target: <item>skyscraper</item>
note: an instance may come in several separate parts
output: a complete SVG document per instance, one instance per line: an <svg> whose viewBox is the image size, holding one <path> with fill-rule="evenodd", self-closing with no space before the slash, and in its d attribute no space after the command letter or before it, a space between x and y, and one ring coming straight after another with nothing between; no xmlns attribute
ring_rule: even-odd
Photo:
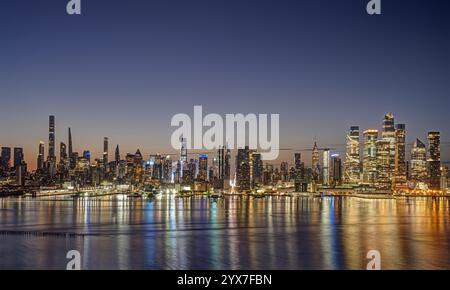
<svg viewBox="0 0 450 290"><path fill-rule="evenodd" d="M108 155L109 140L108 137L104 137L103 148L103 165L105 172L104 170L105 174L108 170L108 161L109 163L108 157L109 153Z"/></svg>
<svg viewBox="0 0 450 290"><path fill-rule="evenodd" d="M263 162L261 158L261 154L259 153L252 153L252 187L262 184L263 172Z"/></svg>
<svg viewBox="0 0 450 290"><path fill-rule="evenodd" d="M337 154L333 154L331 155L331 159L330 176L331 182L330 182L332 186L338 186L342 184L342 161L339 155Z"/></svg>
<svg viewBox="0 0 450 290"><path fill-rule="evenodd" d="M393 184L395 188L401 187L406 185L407 176L406 167L406 146L405 148L406 140L406 135L405 124L397 124L395 132L395 150L394 171L394 175Z"/></svg>
<svg viewBox="0 0 450 290"><path fill-rule="evenodd" d="M315 139L312 151L312 169L313 179L315 182L319 182L320 173L319 152L316 140Z"/></svg>
<svg viewBox="0 0 450 290"><path fill-rule="evenodd" d="M60 142L60 163L65 164L67 165L68 160L67 149L66 144L62 142Z"/></svg>
<svg viewBox="0 0 450 290"><path fill-rule="evenodd" d="M417 183L420 182L427 182L427 167L426 148L425 144L418 139L416 139L413 145L411 152L411 167L410 171L411 176L411 180Z"/></svg>
<svg viewBox="0 0 450 290"><path fill-rule="evenodd" d="M359 126L352 126L347 134L346 145L346 156L345 165L344 182L347 184L358 184L360 181L360 172L361 168L360 159L360 147Z"/></svg>
<svg viewBox="0 0 450 290"><path fill-rule="evenodd" d="M389 179L392 180L394 176L395 164L395 151L396 133L395 135L396 129L395 131L394 117L392 113L387 113L383 119L383 123L382 140L389 142L389 170L388 168Z"/></svg>
<svg viewBox="0 0 450 290"><path fill-rule="evenodd" d="M390 190L392 186L392 180L390 177L390 164L391 156L390 154L391 144L389 140L382 139L376 141L376 171L375 184L377 189L386 190Z"/></svg>
<svg viewBox="0 0 450 290"><path fill-rule="evenodd" d="M56 161L55 148L55 118L52 114L50 117L49 115L49 137L48 160L50 163L54 163Z"/></svg>
<svg viewBox="0 0 450 290"><path fill-rule="evenodd" d="M21 165L24 160L23 148L15 147L14 150L14 168L16 168Z"/></svg>
<svg viewBox="0 0 450 290"><path fill-rule="evenodd" d="M375 185L377 173L377 163L376 146L376 142L378 138L378 130L372 129L368 129L363 132L364 140L363 168L363 183L373 186Z"/></svg>
<svg viewBox="0 0 450 290"><path fill-rule="evenodd" d="M322 185L325 186L329 186L330 184L330 150L328 149L324 149L323 154L322 173Z"/></svg>
<svg viewBox="0 0 450 290"><path fill-rule="evenodd" d="M440 133L433 131L428 133L429 152L428 159L428 167L429 189L440 189L441 164L440 159Z"/></svg>
<svg viewBox="0 0 450 290"><path fill-rule="evenodd" d="M208 177L208 155L206 154L200 154L199 159L199 168L197 178L200 181L207 181Z"/></svg>
<svg viewBox="0 0 450 290"><path fill-rule="evenodd" d="M236 185L239 191L246 191L251 189L251 176L250 155L250 151L248 146L245 146L245 148L238 149L236 161Z"/></svg>
<svg viewBox="0 0 450 290"><path fill-rule="evenodd" d="M2 147L1 150L1 165L0 163L1 169L4 171L8 171L10 168L11 164L11 148L9 147Z"/></svg>
<svg viewBox="0 0 450 290"><path fill-rule="evenodd" d="M68 151L69 163L69 167L70 169L74 169L76 166L76 159L74 155L73 149L72 138L71 129L69 126L68 131Z"/></svg>
<svg viewBox="0 0 450 290"><path fill-rule="evenodd" d="M119 145L117 144L115 151L115 161L116 165L119 164L121 158L120 155Z"/></svg>
<svg viewBox="0 0 450 290"><path fill-rule="evenodd" d="M45 155L44 149L44 142L41 141L39 144L38 154L37 159L37 170L41 171L43 169L44 165L44 153Z"/></svg>
<svg viewBox="0 0 450 290"><path fill-rule="evenodd" d="M295 191L298 192L302 192L302 168L303 166L301 160L301 153L295 153L294 156L294 179Z"/></svg>

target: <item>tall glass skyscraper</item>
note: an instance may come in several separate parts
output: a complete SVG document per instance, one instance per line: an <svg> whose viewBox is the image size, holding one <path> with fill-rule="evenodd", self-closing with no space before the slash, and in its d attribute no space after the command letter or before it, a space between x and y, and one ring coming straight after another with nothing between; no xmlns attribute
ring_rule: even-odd
<svg viewBox="0 0 450 290"><path fill-rule="evenodd" d="M374 129L368 129L363 132L364 140L363 168L363 183L373 186L375 185L377 173L377 165L376 144L378 137L378 130Z"/></svg>
<svg viewBox="0 0 450 290"><path fill-rule="evenodd" d="M429 189L440 189L441 164L440 159L440 133L433 131L428 133L429 152L428 159L427 164L428 162L428 167Z"/></svg>
<svg viewBox="0 0 450 290"><path fill-rule="evenodd" d="M347 134L346 143L346 154L344 174L344 182L347 184L358 184L360 181L360 172L361 168L360 155L360 135L358 126L352 126Z"/></svg>

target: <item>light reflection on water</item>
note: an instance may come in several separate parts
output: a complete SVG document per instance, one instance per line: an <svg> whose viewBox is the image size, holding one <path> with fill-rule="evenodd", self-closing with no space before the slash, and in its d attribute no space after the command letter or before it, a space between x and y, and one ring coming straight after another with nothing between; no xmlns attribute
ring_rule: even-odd
<svg viewBox="0 0 450 290"><path fill-rule="evenodd" d="M232 197L216 201L206 198L177 199L164 197L153 201L107 199L103 200L52 201L7 199L0 200L0 232L16 231L82 233L87 236L72 238L15 234L0 235L0 269L65 269L67 251L75 249L81 252L83 269L365 269L368 260L364 257L369 250L375 249L381 252L382 269L441 269L450 268L450 231L449 198L406 198L395 200L374 200L344 197L309 198L303 197L278 197L251 199Z"/></svg>

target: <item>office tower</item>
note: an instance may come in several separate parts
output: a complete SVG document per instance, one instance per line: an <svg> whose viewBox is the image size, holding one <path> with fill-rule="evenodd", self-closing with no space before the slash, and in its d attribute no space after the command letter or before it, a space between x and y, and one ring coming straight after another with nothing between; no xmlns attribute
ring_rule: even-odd
<svg viewBox="0 0 450 290"><path fill-rule="evenodd" d="M151 171L152 178L158 180L162 180L163 176L163 165L162 156L159 154L155 154L157 155L151 155L150 158L152 166L152 173Z"/></svg>
<svg viewBox="0 0 450 290"><path fill-rule="evenodd" d="M282 182L288 182L289 180L289 166L288 162L281 162L280 169L281 178Z"/></svg>
<svg viewBox="0 0 450 290"><path fill-rule="evenodd" d="M56 162L55 147L55 117L53 116L49 116L49 142L48 147L49 145L48 152L48 160L51 164L52 163Z"/></svg>
<svg viewBox="0 0 450 290"><path fill-rule="evenodd" d="M257 186L261 184L262 182L264 168L263 167L263 162L261 158L261 154L257 153L253 153L251 157L252 157L252 186Z"/></svg>
<svg viewBox="0 0 450 290"><path fill-rule="evenodd" d="M313 179L315 182L319 182L320 172L319 156L319 152L316 140L315 139L312 151L312 169Z"/></svg>
<svg viewBox="0 0 450 290"><path fill-rule="evenodd" d="M180 152L180 159L182 163L186 163L187 161L187 138L181 138L180 143L181 141Z"/></svg>
<svg viewBox="0 0 450 290"><path fill-rule="evenodd" d="M406 186L407 177L406 162L406 146L405 148L406 140L406 135L405 124L397 124L395 132L395 150L394 171L394 175L393 184L395 188L402 187Z"/></svg>
<svg viewBox="0 0 450 290"><path fill-rule="evenodd" d="M376 175L375 182L377 189L386 190L390 190L392 186L390 175L390 168L391 153L390 148L391 150L391 144L389 140L383 140L385 139L376 141Z"/></svg>
<svg viewBox="0 0 450 290"><path fill-rule="evenodd" d="M295 191L298 192L302 192L302 173L303 165L301 161L301 154L299 153L295 153L294 156L294 179Z"/></svg>
<svg viewBox="0 0 450 290"><path fill-rule="evenodd" d="M347 134L346 143L346 154L344 180L345 184L358 184L360 181L360 166L361 168L360 159L360 147L359 126L352 126Z"/></svg>
<svg viewBox="0 0 450 290"><path fill-rule="evenodd" d="M444 166L441 166L441 176L440 185L440 189L445 193L448 187L448 174L449 170L448 167Z"/></svg>
<svg viewBox="0 0 450 290"><path fill-rule="evenodd" d="M230 185L229 184L231 177L231 150L227 147L225 155L224 176L224 185L226 188Z"/></svg>
<svg viewBox="0 0 450 290"><path fill-rule="evenodd" d="M394 117L392 113L387 113L383 119L383 123L382 140L389 142L389 171L388 169L389 179L393 180L394 175L395 165L395 152L396 132L394 122Z"/></svg>
<svg viewBox="0 0 450 290"><path fill-rule="evenodd" d="M106 174L107 171L108 163L108 146L109 141L108 137L104 137L103 148L103 166Z"/></svg>
<svg viewBox="0 0 450 290"><path fill-rule="evenodd" d="M9 147L2 147L1 152L1 163L0 165L2 170L5 171L9 171L11 164L11 148Z"/></svg>
<svg viewBox="0 0 450 290"><path fill-rule="evenodd" d="M225 148L224 146L220 146L218 150L218 179L222 180L224 179L225 171Z"/></svg>
<svg viewBox="0 0 450 290"><path fill-rule="evenodd" d="M427 182L427 167L426 148L425 144L418 139L417 138L413 145L411 152L411 180L417 183L420 182Z"/></svg>
<svg viewBox="0 0 450 290"><path fill-rule="evenodd" d="M326 148L323 152L323 156L322 173L322 185L325 186L329 186L330 184L330 151L327 149Z"/></svg>
<svg viewBox="0 0 450 290"><path fill-rule="evenodd" d="M62 142L60 142L60 163L64 164L68 164L68 160L67 149L66 144Z"/></svg>
<svg viewBox="0 0 450 290"><path fill-rule="evenodd" d="M76 167L76 163L77 161L74 155L73 149L72 136L71 132L71 128L69 126L68 131L68 151L69 163L69 167L70 169L74 169Z"/></svg>
<svg viewBox="0 0 450 290"><path fill-rule="evenodd" d="M441 166L440 159L440 132L428 132L429 153L427 162L428 166L429 189L440 189L440 178L441 174L440 170Z"/></svg>
<svg viewBox="0 0 450 290"><path fill-rule="evenodd" d="M246 147L243 149L238 149L236 163L236 185L239 191L246 191L251 189L251 184L250 151L248 146L244 146Z"/></svg>
<svg viewBox="0 0 450 290"><path fill-rule="evenodd" d="M368 129L363 132L364 143L363 164L363 183L371 186L375 186L376 179L377 173L377 161L376 146L376 142L378 138L378 130L372 129Z"/></svg>
<svg viewBox="0 0 450 290"><path fill-rule="evenodd" d="M208 177L208 155L206 154L200 154L199 157L199 163L197 179L200 181L207 181Z"/></svg>
<svg viewBox="0 0 450 290"><path fill-rule="evenodd" d="M121 158L120 155L119 145L117 145L115 151L115 161L117 165L119 163Z"/></svg>
<svg viewBox="0 0 450 290"><path fill-rule="evenodd" d="M44 153L45 155L44 148L44 142L41 141L39 144L38 154L37 161L37 170L40 171L43 169L44 165Z"/></svg>
<svg viewBox="0 0 450 290"><path fill-rule="evenodd" d="M143 157L139 149L137 149L137 150L133 157L134 179L133 177L132 183L137 184L138 184L143 182Z"/></svg>
<svg viewBox="0 0 450 290"><path fill-rule="evenodd" d="M171 183L172 181L172 160L170 155L168 155L164 158L163 163L163 181L166 183Z"/></svg>
<svg viewBox="0 0 450 290"><path fill-rule="evenodd" d="M331 185L334 186L338 186L342 184L342 161L339 155L337 154L332 154L331 157L331 165L330 169L331 177Z"/></svg>
<svg viewBox="0 0 450 290"><path fill-rule="evenodd" d="M23 148L21 148L15 147L14 150L14 164L13 164L15 169L21 165L24 160Z"/></svg>

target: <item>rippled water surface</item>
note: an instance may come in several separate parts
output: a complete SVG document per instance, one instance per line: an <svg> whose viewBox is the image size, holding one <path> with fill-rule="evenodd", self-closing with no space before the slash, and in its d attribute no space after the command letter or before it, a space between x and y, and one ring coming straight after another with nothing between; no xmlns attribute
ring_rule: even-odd
<svg viewBox="0 0 450 290"><path fill-rule="evenodd" d="M0 269L65 269L67 264L66 253L70 250L78 250L81 254L82 269L365 269L368 261L365 256L369 250L378 250L381 254L381 266L385 269L450 269L450 200L445 198L369 199L342 197L311 198L303 197L277 197L253 199L230 197L216 201L206 198L179 199L167 197L161 197L152 201L119 199L59 201L0 199ZM64 236L76 233L80 236Z"/></svg>

